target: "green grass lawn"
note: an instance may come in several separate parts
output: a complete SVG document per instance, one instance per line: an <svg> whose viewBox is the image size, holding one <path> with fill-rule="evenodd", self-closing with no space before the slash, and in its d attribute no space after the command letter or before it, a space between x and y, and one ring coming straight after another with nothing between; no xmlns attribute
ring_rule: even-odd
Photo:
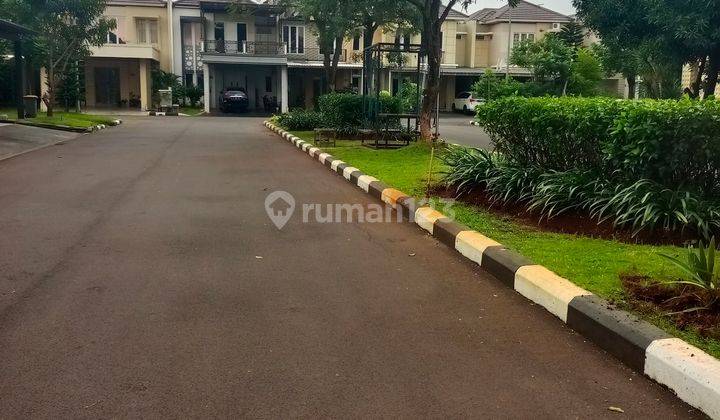
<svg viewBox="0 0 720 420"><path fill-rule="evenodd" d="M680 273L673 265L660 257L660 253L679 255L684 249L672 246L637 245L608 240L558 233L546 232L475 206L460 203L453 206L452 211L456 220L543 265L591 292L624 306L625 295L619 277L620 273L636 273L662 280L679 277ZM419 198L425 195L430 156L430 147L418 144L395 150L375 150L361 146L358 141L347 141L339 140L336 147L322 147L325 151L394 187ZM649 321L720 358L720 341L704 339L692 331L679 331L666 319L660 316L646 316ZM308 142L313 142L313 132L295 132L297 136ZM433 165L433 180L438 181L441 163L436 159Z"/></svg>
<svg viewBox="0 0 720 420"><path fill-rule="evenodd" d="M34 118L25 119L26 121L38 123L69 126L76 128L87 128L95 125L102 124L111 125L116 118L106 116L69 112L55 111L53 117L47 117L44 113L40 113ZM5 114L11 120L17 120L17 111L14 109L4 108L0 108L0 114Z"/></svg>
<svg viewBox="0 0 720 420"><path fill-rule="evenodd" d="M201 107L180 107L179 112L190 116L196 116L202 113L205 110Z"/></svg>

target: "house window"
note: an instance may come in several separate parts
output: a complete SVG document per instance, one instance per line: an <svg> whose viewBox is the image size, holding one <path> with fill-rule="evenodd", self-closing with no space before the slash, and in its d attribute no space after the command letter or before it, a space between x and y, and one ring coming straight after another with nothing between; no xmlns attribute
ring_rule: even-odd
<svg viewBox="0 0 720 420"><path fill-rule="evenodd" d="M111 44L125 44L125 40L123 40L120 34L121 26L120 20L116 17L108 17L107 19L115 23L115 29L108 32L106 39L106 43Z"/></svg>
<svg viewBox="0 0 720 420"><path fill-rule="evenodd" d="M158 44L158 21L155 19L140 18L136 20L137 36L138 43L145 44Z"/></svg>
<svg viewBox="0 0 720 420"><path fill-rule="evenodd" d="M270 76L266 76L265 79L265 91L271 93L272 91L272 77Z"/></svg>
<svg viewBox="0 0 720 420"><path fill-rule="evenodd" d="M360 37L361 36L357 35L353 37L353 50L360 50Z"/></svg>
<svg viewBox="0 0 720 420"><path fill-rule="evenodd" d="M521 42L526 41L534 41L535 39L535 34L533 33L514 33L513 36L513 46L514 46Z"/></svg>
<svg viewBox="0 0 720 420"><path fill-rule="evenodd" d="M304 26L297 25L284 25L283 28L283 42L285 42L288 53L295 54L300 54L304 53L304 46L305 30Z"/></svg>

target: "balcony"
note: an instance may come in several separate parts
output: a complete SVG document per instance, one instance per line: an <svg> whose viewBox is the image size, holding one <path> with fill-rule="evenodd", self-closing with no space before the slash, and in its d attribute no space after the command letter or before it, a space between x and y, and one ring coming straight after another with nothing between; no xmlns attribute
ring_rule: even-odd
<svg viewBox="0 0 720 420"><path fill-rule="evenodd" d="M324 59L324 55L319 48L304 48L302 52L288 52L287 55L289 61L296 62L318 62L322 63ZM343 49L340 54L339 63L347 63L347 50Z"/></svg>
<svg viewBox="0 0 720 420"><path fill-rule="evenodd" d="M91 49L93 57L111 58L123 58L150 59L156 61L160 61L160 52L156 45L148 44L139 44L135 43L117 44L108 43L98 47L92 47Z"/></svg>
<svg viewBox="0 0 720 420"><path fill-rule="evenodd" d="M264 56L285 56L286 43L278 42L244 41L207 40L203 42L203 53L210 54L245 55Z"/></svg>

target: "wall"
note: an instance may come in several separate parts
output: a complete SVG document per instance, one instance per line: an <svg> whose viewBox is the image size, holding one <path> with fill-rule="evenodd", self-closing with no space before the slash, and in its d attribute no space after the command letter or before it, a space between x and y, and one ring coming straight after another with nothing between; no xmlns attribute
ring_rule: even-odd
<svg viewBox="0 0 720 420"><path fill-rule="evenodd" d="M173 67L170 57L170 52L172 48L169 39L169 32L171 28L168 23L167 13L167 9L163 7L127 6L108 6L105 11L104 17L118 17L118 32L127 43L137 43L137 37L136 18L149 18L158 20L158 41L157 48L160 54L159 59L160 68L167 71L172 71Z"/></svg>
<svg viewBox="0 0 720 420"><path fill-rule="evenodd" d="M175 8L173 15L173 58L174 60L172 68L173 73L179 75L183 75L183 61L182 52L183 42L181 34L181 19L184 17L190 17L195 18L200 17L200 9L180 8ZM199 42L202 37L202 30L195 32Z"/></svg>
<svg viewBox="0 0 720 420"><path fill-rule="evenodd" d="M138 99L140 95L139 66L139 59L125 59L93 58L91 57L85 61L85 73L86 105L91 108L96 106L95 99L96 99L95 88L95 68L118 68L120 78L120 96L121 100L129 100L132 92Z"/></svg>

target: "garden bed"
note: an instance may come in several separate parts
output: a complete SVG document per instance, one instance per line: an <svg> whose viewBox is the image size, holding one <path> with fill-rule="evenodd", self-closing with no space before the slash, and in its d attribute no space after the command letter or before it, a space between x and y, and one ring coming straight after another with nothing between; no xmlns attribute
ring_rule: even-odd
<svg viewBox="0 0 720 420"><path fill-rule="evenodd" d="M116 118L112 118L107 116L70 112L63 112L55 111L53 117L48 117L44 114L40 113L35 117L22 120L31 124L35 124L50 127L54 126L75 128L80 129L90 128L102 124L108 126L115 125ZM6 114L9 121L17 121L17 111L13 109L0 109L0 114Z"/></svg>

